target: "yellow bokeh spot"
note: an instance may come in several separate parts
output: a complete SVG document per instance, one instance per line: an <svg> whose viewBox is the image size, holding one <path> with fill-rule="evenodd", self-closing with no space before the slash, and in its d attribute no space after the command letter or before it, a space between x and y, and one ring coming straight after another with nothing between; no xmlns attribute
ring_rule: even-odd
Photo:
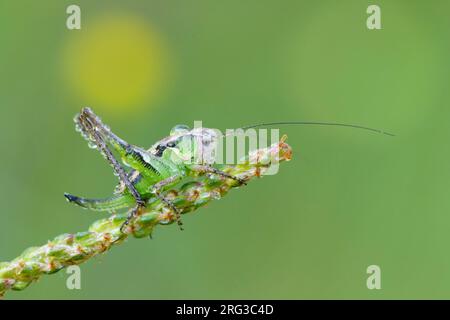
<svg viewBox="0 0 450 320"><path fill-rule="evenodd" d="M158 35L152 27L137 16L109 15L99 18L93 23L85 23L80 31L72 32L64 56L65 74L72 88L84 104L97 108L113 112L130 110L149 105L160 93L167 78L167 53L165 47Z"/></svg>

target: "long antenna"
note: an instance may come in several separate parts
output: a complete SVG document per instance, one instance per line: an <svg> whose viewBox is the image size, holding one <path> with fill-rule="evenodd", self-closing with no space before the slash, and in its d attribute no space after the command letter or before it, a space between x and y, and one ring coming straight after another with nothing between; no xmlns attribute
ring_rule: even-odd
<svg viewBox="0 0 450 320"><path fill-rule="evenodd" d="M262 123L239 128L244 130L259 127L278 125L310 125L333 126L337 126L354 128L359 129L366 130L390 136L395 136L394 134L378 129L358 125L341 123L323 122L296 121L289 121L287 122L276 122Z"/></svg>

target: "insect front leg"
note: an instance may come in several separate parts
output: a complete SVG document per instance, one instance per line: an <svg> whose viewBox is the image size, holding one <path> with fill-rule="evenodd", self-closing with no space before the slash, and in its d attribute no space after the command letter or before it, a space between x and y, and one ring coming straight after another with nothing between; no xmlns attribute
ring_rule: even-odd
<svg viewBox="0 0 450 320"><path fill-rule="evenodd" d="M119 178L121 182L125 185L137 203L138 207L145 207L145 202L139 193L128 178L127 174L124 169L117 160L114 156L111 151L108 147L106 142L104 138L100 133L103 129L102 128L103 124L96 121L96 119L93 119L89 113L86 113L87 107L81 112L76 119L77 124L82 131L83 134L93 142L101 153L111 165L115 173Z"/></svg>
<svg viewBox="0 0 450 320"><path fill-rule="evenodd" d="M194 172L201 175L206 174L216 174L223 177L235 180L236 181L241 185L246 185L246 181L245 180L229 174L221 170L220 170L208 165L193 165L189 168Z"/></svg>
<svg viewBox="0 0 450 320"><path fill-rule="evenodd" d="M178 225L181 230L183 230L182 226L181 215L181 211L168 199L162 195L162 191L166 186L171 185L177 182L181 179L181 176L177 175L175 175L158 182L151 187L150 191L175 213L176 220Z"/></svg>
<svg viewBox="0 0 450 320"><path fill-rule="evenodd" d="M141 205L137 204L136 206L129 210L127 217L127 218L123 224L121 225L120 230L123 233L125 233L124 229L128 226L131 220L140 213L140 212L144 207Z"/></svg>
<svg viewBox="0 0 450 320"><path fill-rule="evenodd" d="M100 118L93 113L93 111L88 108L84 108L81 113L80 117L87 119L95 128L105 143L109 143L112 147L120 156L125 164L145 175L150 175L155 176L155 178L160 176L160 169L166 167L164 164L158 165L162 160L152 154L141 148L128 143L113 133L107 126L103 124Z"/></svg>
<svg viewBox="0 0 450 320"><path fill-rule="evenodd" d="M104 125L100 118L89 108L83 108L81 112L81 116L89 120L93 125L102 137L106 143L110 143L114 150L115 150L123 157L132 152L138 148L130 144L113 133L108 126Z"/></svg>

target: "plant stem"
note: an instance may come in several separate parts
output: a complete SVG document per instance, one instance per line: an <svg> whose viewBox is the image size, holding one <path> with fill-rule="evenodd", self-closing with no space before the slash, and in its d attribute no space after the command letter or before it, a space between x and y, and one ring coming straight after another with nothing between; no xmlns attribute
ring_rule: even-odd
<svg viewBox="0 0 450 320"><path fill-rule="evenodd" d="M124 233L119 230L126 217L126 213L112 215L107 218L94 222L87 231L70 234L62 234L42 246L29 248L12 261L0 263L0 298L4 295L7 290L22 290L38 279L44 274L52 274L68 266L80 264L97 255L107 251L113 246L121 243L130 235L139 238L150 236L157 225L167 225L175 222L175 214L158 200L147 205L146 211L135 218ZM193 182L188 182L178 188L168 191L167 196L183 214L193 211L215 199L219 199L226 195L230 189L238 186L235 180L216 176L212 176ZM282 141L267 148L256 150L250 154L245 163L234 165L226 166L222 169L229 174L247 181L262 175L275 165L291 158L291 147Z"/></svg>

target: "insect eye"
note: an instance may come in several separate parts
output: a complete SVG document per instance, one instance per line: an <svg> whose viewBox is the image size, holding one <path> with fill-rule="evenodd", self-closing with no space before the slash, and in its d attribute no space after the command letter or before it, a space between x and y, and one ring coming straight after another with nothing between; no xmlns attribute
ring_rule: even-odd
<svg viewBox="0 0 450 320"><path fill-rule="evenodd" d="M159 144L156 148L156 152L155 155L159 157L161 157L163 153L166 148L166 146L160 144L160 146Z"/></svg>

